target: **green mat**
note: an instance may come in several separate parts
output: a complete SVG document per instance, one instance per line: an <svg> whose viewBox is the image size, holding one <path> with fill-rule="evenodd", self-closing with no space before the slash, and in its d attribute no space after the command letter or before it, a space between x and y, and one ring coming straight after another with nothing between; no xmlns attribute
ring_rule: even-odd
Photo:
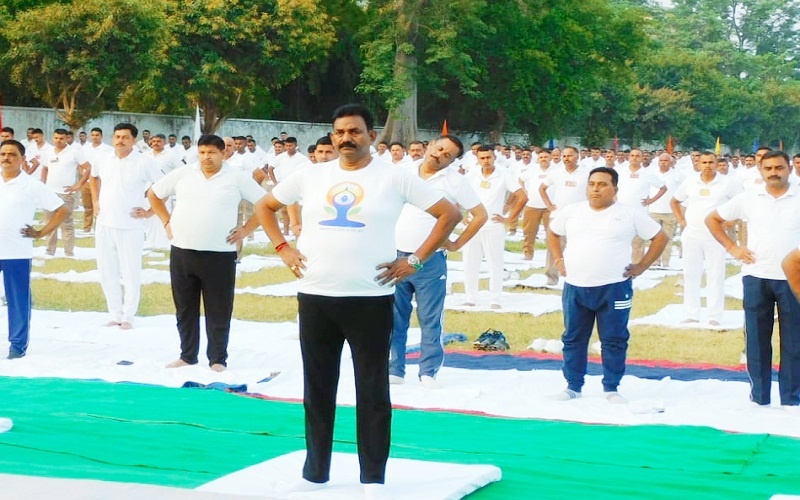
<svg viewBox="0 0 800 500"><path fill-rule="evenodd" d="M590 497L594 499L627 497L670 498L765 498L776 493L800 494L800 440L766 435L731 434L707 428L655 426L624 427L486 417L440 412L400 410L394 411L392 457L471 464L494 464L503 470L503 480L476 492L469 498L486 499ZM0 416L14 419L14 430L0 435L0 472L68 478L88 478L193 488L232 472L304 447L302 404L266 401L214 391L57 379L0 378ZM347 406L338 409L335 451L355 453L355 410Z"/></svg>

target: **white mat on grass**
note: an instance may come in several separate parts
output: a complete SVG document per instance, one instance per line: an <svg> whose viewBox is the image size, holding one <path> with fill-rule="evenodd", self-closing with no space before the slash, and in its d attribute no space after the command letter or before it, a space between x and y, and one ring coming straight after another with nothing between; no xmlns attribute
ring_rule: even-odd
<svg viewBox="0 0 800 500"><path fill-rule="evenodd" d="M99 272L96 270L81 272L70 270L62 273L51 273L31 272L31 279L50 279L63 282L82 283L100 283ZM141 283L144 285L156 283L161 284L170 284L171 282L169 271L161 269L143 268L141 276Z"/></svg>
<svg viewBox="0 0 800 500"><path fill-rule="evenodd" d="M268 496L272 498L302 499L349 500L363 498L363 486L359 481L359 467L358 458L356 454L333 453L331 468L331 479L324 488L309 492L286 493L287 489L299 480L305 457L305 451L296 451L233 473L199 487L200 491L239 495ZM386 486L396 500L440 500L460 499L482 487L501 479L501 469L490 465L468 465L405 459L390 458L387 464L386 477Z"/></svg>
<svg viewBox="0 0 800 500"><path fill-rule="evenodd" d="M564 284L563 278L555 285L550 286L546 285L547 277L543 274L534 274L523 280L509 280L504 283L504 287L513 287L517 286L529 288L540 289L563 290ZM633 279L633 286L634 290L646 290L654 288L661 283L661 279L640 277Z"/></svg>
<svg viewBox="0 0 800 500"><path fill-rule="evenodd" d="M708 324L707 309L703 308L701 310L699 322L691 323L681 323L687 317L684 308L682 304L669 304L655 314L637 319L630 320L629 325L647 325L666 326L671 328L690 329L729 330L734 330L743 328L744 320L744 315L742 310L724 310L720 326L713 326Z"/></svg>
<svg viewBox="0 0 800 500"><path fill-rule="evenodd" d="M450 310L472 312L519 313L528 313L536 316L561 310L561 296L531 293L503 293L500 300L501 309L491 309L491 296L489 291L481 290L478 295L476 306L467 306L463 305L466 300L466 295L460 293L448 295L445 300L445 309Z"/></svg>

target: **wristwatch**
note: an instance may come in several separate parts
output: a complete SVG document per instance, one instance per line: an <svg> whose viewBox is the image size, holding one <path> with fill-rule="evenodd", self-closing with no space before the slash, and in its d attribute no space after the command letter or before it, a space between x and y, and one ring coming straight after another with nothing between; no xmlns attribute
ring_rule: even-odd
<svg viewBox="0 0 800 500"><path fill-rule="evenodd" d="M418 271L422 269L423 265L419 258L419 257L414 254L410 254L407 259L407 263L416 270Z"/></svg>

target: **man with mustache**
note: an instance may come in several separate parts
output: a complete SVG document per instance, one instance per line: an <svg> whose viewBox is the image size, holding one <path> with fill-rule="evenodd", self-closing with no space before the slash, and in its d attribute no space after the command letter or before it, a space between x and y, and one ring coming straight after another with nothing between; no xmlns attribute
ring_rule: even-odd
<svg viewBox="0 0 800 500"><path fill-rule="evenodd" d="M800 406L800 304L792 292L781 266L784 257L797 247L800 236L800 189L790 182L791 170L789 157L783 151L768 151L763 155L758 167L764 182L732 198L706 217L705 222L714 237L729 253L742 262L747 368L751 384L750 400L763 406L770 405L772 358L771 340L774 326L774 312L777 305L780 342L779 394L781 406ZM723 222L738 219L747 219L749 228L746 245L739 245L724 231Z"/></svg>
<svg viewBox="0 0 800 500"><path fill-rule="evenodd" d="M91 166L91 184L93 203L97 215L96 230L97 265L101 284L106 300L111 319L105 326L117 326L124 330L130 330L139 305L144 239L144 219L150 215L149 209L144 208L146 189L163 176L157 165L146 158L135 146L138 128L129 123L120 123L114 127L113 141L114 153L97 159Z"/></svg>
<svg viewBox="0 0 800 500"><path fill-rule="evenodd" d="M8 305L8 338L10 345L7 359L15 359L25 356L29 340L31 309L31 297L30 278L33 248L32 240L46 236L58 227L71 210L65 206L64 201L42 183L25 173L22 167L25 161L25 149L21 143L12 139L0 142L0 174L2 178L0 185L0 210L4 215L0 220L0 263ZM52 212L52 217L43 228L37 230L32 227L37 207Z"/></svg>
<svg viewBox="0 0 800 500"><path fill-rule="evenodd" d="M307 453L301 482L294 491L322 488L329 481L339 369L344 341L349 343L355 373L358 449L361 477L366 499L386 498L384 480L390 445L391 421L388 362L395 284L415 272L445 241L461 217L458 209L422 180L409 172L370 156L370 144L377 138L372 115L363 105L349 104L338 108L333 115L332 140L340 159L300 170L289 176L256 204L256 215L285 264L300 279L298 298L299 332L304 374L304 401ZM411 203L436 218L436 223L422 244L408 258L397 258L394 227L405 203ZM298 239L296 249L288 246L275 215L283 206L302 201L303 230Z"/></svg>

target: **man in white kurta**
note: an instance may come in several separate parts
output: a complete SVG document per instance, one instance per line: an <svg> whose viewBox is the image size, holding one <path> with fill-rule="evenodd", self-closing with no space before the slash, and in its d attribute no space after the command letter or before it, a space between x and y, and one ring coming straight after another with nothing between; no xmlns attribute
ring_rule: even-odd
<svg viewBox="0 0 800 500"><path fill-rule="evenodd" d="M92 195L97 214L96 241L98 271L111 319L106 326L118 326L123 329L130 329L139 305L144 237L143 220L149 212L145 207L145 193L149 185L161 178L162 174L154 162L150 162L134 146L138 130L132 124L120 123L114 129L113 141L114 153L93 165L91 171Z"/></svg>

